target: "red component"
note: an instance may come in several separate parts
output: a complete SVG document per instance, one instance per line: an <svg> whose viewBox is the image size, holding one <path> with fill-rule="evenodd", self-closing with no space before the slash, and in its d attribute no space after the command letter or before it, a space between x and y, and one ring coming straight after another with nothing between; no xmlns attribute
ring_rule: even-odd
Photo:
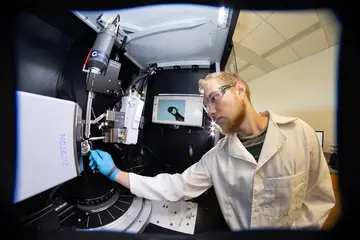
<svg viewBox="0 0 360 240"><path fill-rule="evenodd" d="M92 48L91 48L88 53L87 57L83 66L83 68L85 68L87 63L90 56L90 54L92 50Z"/></svg>

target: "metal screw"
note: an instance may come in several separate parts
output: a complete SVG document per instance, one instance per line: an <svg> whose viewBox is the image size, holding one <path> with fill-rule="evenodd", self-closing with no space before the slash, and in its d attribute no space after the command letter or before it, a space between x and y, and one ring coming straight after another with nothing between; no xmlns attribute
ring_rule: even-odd
<svg viewBox="0 0 360 240"><path fill-rule="evenodd" d="M159 223L159 221L156 222Z"/></svg>
<svg viewBox="0 0 360 240"><path fill-rule="evenodd" d="M141 222L141 220L138 221Z"/></svg>
<svg viewBox="0 0 360 240"><path fill-rule="evenodd" d="M121 83L122 82L118 82L119 86Z"/></svg>
<svg viewBox="0 0 360 240"><path fill-rule="evenodd" d="M171 226L174 224L170 223L170 227Z"/></svg>
<svg viewBox="0 0 360 240"><path fill-rule="evenodd" d="M109 79L109 82L111 82L111 79Z"/></svg>
<svg viewBox="0 0 360 240"><path fill-rule="evenodd" d="M81 222L81 219L78 219L78 222Z"/></svg>
<svg viewBox="0 0 360 240"><path fill-rule="evenodd" d="M106 91L109 92L109 90Z"/></svg>
<svg viewBox="0 0 360 240"><path fill-rule="evenodd" d="M189 225L189 223L186 224Z"/></svg>
<svg viewBox="0 0 360 240"><path fill-rule="evenodd" d="M174 213L175 214L177 214L176 210Z"/></svg>

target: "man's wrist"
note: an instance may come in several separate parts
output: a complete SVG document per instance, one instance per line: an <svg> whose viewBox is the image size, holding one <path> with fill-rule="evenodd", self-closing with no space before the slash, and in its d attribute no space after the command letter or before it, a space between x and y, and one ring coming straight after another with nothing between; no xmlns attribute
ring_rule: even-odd
<svg viewBox="0 0 360 240"><path fill-rule="evenodd" d="M114 165L110 170L106 176L106 177L110 178L110 177L114 171L115 171L117 167Z"/></svg>
<svg viewBox="0 0 360 240"><path fill-rule="evenodd" d="M120 171L117 167L111 174L109 178L113 181L114 181L116 176Z"/></svg>

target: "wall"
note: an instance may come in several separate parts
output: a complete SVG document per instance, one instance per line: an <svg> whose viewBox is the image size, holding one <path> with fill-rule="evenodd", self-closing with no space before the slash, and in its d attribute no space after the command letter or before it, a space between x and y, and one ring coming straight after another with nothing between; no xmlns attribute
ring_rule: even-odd
<svg viewBox="0 0 360 240"><path fill-rule="evenodd" d="M299 117L305 121L316 130L324 131L324 152L329 150L330 145L336 145L336 122L337 90L338 60L338 46L335 46L305 58L259 77L248 82L251 93L251 100L257 111L270 110L282 115L293 116Z"/></svg>

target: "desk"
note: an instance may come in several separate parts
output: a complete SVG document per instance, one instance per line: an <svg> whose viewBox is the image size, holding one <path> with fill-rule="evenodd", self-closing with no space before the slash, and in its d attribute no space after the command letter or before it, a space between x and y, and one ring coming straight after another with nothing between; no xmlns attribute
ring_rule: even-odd
<svg viewBox="0 0 360 240"><path fill-rule="evenodd" d="M195 199L191 199L192 202L198 203L198 207L194 234L202 234L212 232L230 232L230 229L224 219L217 200L215 192L213 187ZM154 233L169 234L186 235L188 234L181 233L160 227L156 225L150 223L143 232L146 233Z"/></svg>

